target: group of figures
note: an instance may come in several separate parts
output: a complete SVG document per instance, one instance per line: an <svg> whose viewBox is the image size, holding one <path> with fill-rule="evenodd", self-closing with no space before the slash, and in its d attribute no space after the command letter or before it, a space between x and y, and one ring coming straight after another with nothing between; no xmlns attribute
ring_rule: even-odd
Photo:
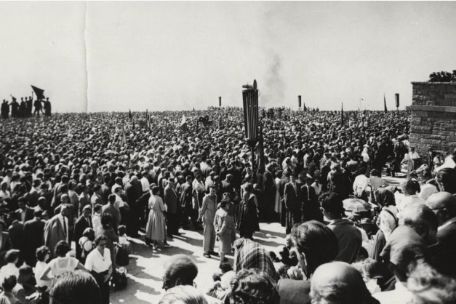
<svg viewBox="0 0 456 304"><path fill-rule="evenodd" d="M1 105L1 116L3 119L12 118L21 118L30 117L33 115L39 116L41 112L44 116L51 116L51 104L48 97L45 99L43 98L34 100L31 96L29 97L21 97L21 102L19 103L15 97L12 97L11 103L4 99Z"/></svg>
<svg viewBox="0 0 456 304"><path fill-rule="evenodd" d="M59 270L58 265L67 265L69 270L84 269L91 272L103 294L102 304L109 301L109 285L119 263L117 245L129 238L141 238L160 253L171 238L181 235L182 229L203 230L203 254L208 258L219 254L221 270L228 272L227 258L235 248L234 270L238 282L253 276L253 281L272 282L265 290L274 293L261 299L266 304L289 303L309 303L309 281L318 281L318 273L346 273L333 288L352 288L341 292L339 296L360 295L337 303L377 303L370 295L396 289L399 298L410 276L406 272L422 260L421 251L403 257L389 256L400 250L434 246L430 263L439 277L456 275L454 230L456 181L454 163L456 152L443 156L454 164L442 169L441 159L433 154L419 156L407 142L409 112L347 112L341 124L341 112L307 111L285 111L286 120L264 116L261 120L263 132L263 154L252 150L243 137L243 111L238 108L222 108L204 111L151 112L145 125L127 113L57 114L45 120L35 118L3 120L0 142L0 205L2 217L0 251L0 277L5 283L4 290L14 289L15 285L32 293L37 286L22 278L13 284L8 278L22 272L29 274L32 266L41 271L37 279L46 279L46 273ZM289 240L280 251L281 258L269 256L254 239L260 221L282 223ZM170 290L178 283L192 286L197 267L176 262L170 272L165 273L164 288ZM214 296L222 300L231 297L235 303L250 303L258 297L229 283L222 290L214 290ZM387 187L383 179L386 173L401 173L401 163L410 163L407 180L401 187ZM350 285L357 271L348 264L365 261L360 267L366 267L366 281L381 276L368 290L359 272L355 286ZM364 202L348 219L344 201L351 198ZM199 117L208 117L209 122L223 116L223 128L214 123L198 129ZM372 272L379 266L390 266L384 259L396 264L397 268L381 268L382 273ZM77 256L71 260L67 255L73 242ZM249 267L261 269L263 274L240 271ZM315 304L328 295L322 289L321 299L313 295ZM65 283L63 274L51 284ZM187 129L179 128L185 114ZM321 265L335 260L346 264ZM273 262L280 262L288 268L276 267ZM237 297L245 297L245 302L236 302ZM38 254L42 249L49 254ZM367 256L380 263L373 263Z"/></svg>

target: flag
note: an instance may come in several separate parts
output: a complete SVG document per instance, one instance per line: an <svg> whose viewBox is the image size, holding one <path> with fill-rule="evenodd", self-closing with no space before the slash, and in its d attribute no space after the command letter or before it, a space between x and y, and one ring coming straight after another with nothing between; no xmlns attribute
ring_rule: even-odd
<svg viewBox="0 0 456 304"><path fill-rule="evenodd" d="M181 124L180 123L181 127L183 125L186 123L186 118L185 114L182 115Z"/></svg>
<svg viewBox="0 0 456 304"><path fill-rule="evenodd" d="M37 99L44 99L44 90L36 87L32 85L31 86L34 92L37 97Z"/></svg>
<svg viewBox="0 0 456 304"><path fill-rule="evenodd" d="M126 128L122 127L122 131L121 144L123 147L126 143L126 134L125 129Z"/></svg>
<svg viewBox="0 0 456 304"><path fill-rule="evenodd" d="M344 114L343 107L343 103L342 101L341 108L341 125L344 125Z"/></svg>
<svg viewBox="0 0 456 304"><path fill-rule="evenodd" d="M222 98L223 97L219 96L219 107L223 106L222 105Z"/></svg>
<svg viewBox="0 0 456 304"><path fill-rule="evenodd" d="M387 113L388 112L386 102L386 98L384 93L384 112Z"/></svg>
<svg viewBox="0 0 456 304"><path fill-rule="evenodd" d="M396 108L398 109L400 104L399 101L399 93L395 93Z"/></svg>
<svg viewBox="0 0 456 304"><path fill-rule="evenodd" d="M298 106L300 109L302 104L301 101L301 95L298 95Z"/></svg>

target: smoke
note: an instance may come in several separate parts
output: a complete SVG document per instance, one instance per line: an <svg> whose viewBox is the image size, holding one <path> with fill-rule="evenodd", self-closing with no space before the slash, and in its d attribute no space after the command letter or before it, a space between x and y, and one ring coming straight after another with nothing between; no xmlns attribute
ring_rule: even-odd
<svg viewBox="0 0 456 304"><path fill-rule="evenodd" d="M265 83L260 88L262 94L260 98L260 106L269 107L273 107L284 103L285 90L286 84L283 73L283 55L280 46L282 42L283 33L277 32L277 27L273 26L281 20L281 14L275 9L278 7L272 6L274 7L269 7L263 12L262 25L264 33L263 38L264 39L263 44L266 50L264 55L267 63L264 77Z"/></svg>
<svg viewBox="0 0 456 304"><path fill-rule="evenodd" d="M268 66L265 77L265 86L263 90L264 93L261 96L261 106L267 107L271 107L275 105L283 103L285 88L285 83L282 76L282 60L279 54L272 52L268 57L269 61Z"/></svg>

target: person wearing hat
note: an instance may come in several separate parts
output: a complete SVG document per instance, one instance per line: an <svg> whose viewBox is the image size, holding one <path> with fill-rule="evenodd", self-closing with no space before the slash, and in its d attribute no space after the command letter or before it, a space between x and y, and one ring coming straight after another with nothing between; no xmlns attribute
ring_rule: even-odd
<svg viewBox="0 0 456 304"><path fill-rule="evenodd" d="M343 217L345 211L343 207L342 197L336 193L329 193L322 196L321 199L321 205L324 217L329 220L328 226L333 232L337 238L339 250L335 260L350 263L354 262L361 247L362 243L362 236L360 232L353 222Z"/></svg>

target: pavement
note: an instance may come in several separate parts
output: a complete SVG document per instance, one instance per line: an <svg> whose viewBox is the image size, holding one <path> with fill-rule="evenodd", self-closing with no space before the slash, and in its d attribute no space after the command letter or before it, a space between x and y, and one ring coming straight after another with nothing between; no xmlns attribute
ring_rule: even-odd
<svg viewBox="0 0 456 304"><path fill-rule="evenodd" d="M197 287L204 291L210 288L212 281L212 274L218 270L219 258L217 257L207 258L203 256L202 244L203 240L202 231L193 231L180 229L181 235L176 237L172 240L167 240L171 247L162 249L161 251L154 251L144 243L143 239L130 239L132 246L132 252L130 255L130 263L127 267L128 287L121 291L113 291L111 294L111 303L144 304L153 304L158 303L162 293L162 279L166 264L170 257L176 254L184 254L192 256L198 267L198 275L195 280ZM285 232L285 228L278 223L260 223L260 231L255 233L254 239L264 246L267 250L276 250L279 246L284 245ZM398 185L405 180L404 176L398 177L382 176L387 185ZM218 243L214 251L218 251Z"/></svg>
<svg viewBox="0 0 456 304"><path fill-rule="evenodd" d="M192 256L198 267L198 275L195 281L197 287L203 291L209 289L212 283L212 274L217 271L219 262L219 257L207 258L203 256L202 244L203 240L202 231L192 231L180 229L181 235L176 237L172 240L167 240L171 247L156 251L146 245L142 239L130 239L132 247L132 252L130 255L130 263L127 267L128 287L121 291L113 291L111 294L111 303L142 304L153 304L158 303L162 293L162 278L167 262L172 255L179 254L184 254ZM255 233L254 239L264 246L267 250L274 250L284 244L285 232L285 228L278 223L260 223L260 231ZM218 243L214 251L218 251Z"/></svg>

